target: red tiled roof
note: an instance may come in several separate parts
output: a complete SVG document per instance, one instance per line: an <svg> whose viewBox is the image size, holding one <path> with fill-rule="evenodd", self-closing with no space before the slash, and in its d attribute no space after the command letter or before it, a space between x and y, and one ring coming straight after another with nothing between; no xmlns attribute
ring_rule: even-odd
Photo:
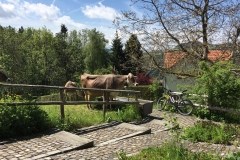
<svg viewBox="0 0 240 160"><path fill-rule="evenodd" d="M232 57L232 53L229 51L215 50L210 50L208 55L208 59L213 62L220 61L226 61L231 59Z"/></svg>
<svg viewBox="0 0 240 160"><path fill-rule="evenodd" d="M170 68L172 67L185 57L187 54L181 51L171 51L173 52L168 52L164 53L164 67L166 68ZM226 61L231 59L232 57L232 53L230 51L214 50L210 50L208 55L208 59L213 62L220 61Z"/></svg>
<svg viewBox="0 0 240 160"><path fill-rule="evenodd" d="M170 68L172 67L183 58L187 55L183 52L181 51L174 51L172 52L168 52L164 53L164 68Z"/></svg>

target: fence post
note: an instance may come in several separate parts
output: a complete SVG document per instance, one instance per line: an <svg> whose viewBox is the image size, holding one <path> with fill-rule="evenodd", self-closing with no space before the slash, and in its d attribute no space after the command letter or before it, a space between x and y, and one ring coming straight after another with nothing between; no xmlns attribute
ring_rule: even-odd
<svg viewBox="0 0 240 160"><path fill-rule="evenodd" d="M135 100L136 104L135 105L136 108L140 113L142 117L141 109L139 107L139 103L137 103L138 101L138 93L135 93Z"/></svg>
<svg viewBox="0 0 240 160"><path fill-rule="evenodd" d="M137 102L138 100L138 93L135 93L135 101ZM138 105L136 102L136 107L138 107Z"/></svg>
<svg viewBox="0 0 240 160"><path fill-rule="evenodd" d="M64 89L60 89L60 98L61 102L60 106L61 120L62 124L64 121L65 116L64 109L64 103L66 102L64 93Z"/></svg>
<svg viewBox="0 0 240 160"><path fill-rule="evenodd" d="M104 103L103 106L103 118L105 122L106 109L107 103L106 104ZM106 92L107 91L103 91L103 102L107 102L105 101L107 101Z"/></svg>

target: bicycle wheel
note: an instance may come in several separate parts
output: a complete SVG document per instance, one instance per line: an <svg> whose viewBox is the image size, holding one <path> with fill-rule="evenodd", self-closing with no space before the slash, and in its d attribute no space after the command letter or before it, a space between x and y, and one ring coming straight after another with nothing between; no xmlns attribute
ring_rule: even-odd
<svg viewBox="0 0 240 160"><path fill-rule="evenodd" d="M168 99L165 97L160 97L157 102L157 109L160 111L164 109L167 103Z"/></svg>
<svg viewBox="0 0 240 160"><path fill-rule="evenodd" d="M187 100L183 100L178 104L177 109L180 114L184 115L188 115L192 113L194 105L193 104L191 101L186 99Z"/></svg>

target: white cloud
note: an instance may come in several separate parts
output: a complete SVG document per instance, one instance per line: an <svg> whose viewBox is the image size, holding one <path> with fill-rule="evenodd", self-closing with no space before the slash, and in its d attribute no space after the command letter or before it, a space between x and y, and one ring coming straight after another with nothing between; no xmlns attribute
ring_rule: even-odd
<svg viewBox="0 0 240 160"><path fill-rule="evenodd" d="M88 5L83 8L82 7L82 11L87 17L91 18L95 18L108 20L112 21L118 14L118 12L114 9L110 7L108 7L104 5L101 2L96 5L92 6L90 6Z"/></svg>
<svg viewBox="0 0 240 160"><path fill-rule="evenodd" d="M53 5L48 6L44 4L40 3L31 3L24 1L23 5L24 11L25 9L26 14L28 14L28 15L33 13L34 14L41 17L42 19L47 20L54 20L58 18L60 14L60 9L57 7Z"/></svg>
<svg viewBox="0 0 240 160"><path fill-rule="evenodd" d="M47 5L42 3L32 3L21 0L7 0L4 2L0 2L0 24L3 26L10 26L19 28L20 26L27 27L40 28L45 27L49 29L53 32L55 33L60 31L60 26L61 24L65 24L69 29L70 30L74 29L78 30L82 29L87 26L85 26L85 25L75 21L70 17L68 16L62 15L61 10L56 6L55 6L53 2L51 5Z"/></svg>
<svg viewBox="0 0 240 160"><path fill-rule="evenodd" d="M8 3L4 3L0 2L0 18L9 17L13 17L15 14L14 15L15 7L13 4Z"/></svg>
<svg viewBox="0 0 240 160"><path fill-rule="evenodd" d="M52 4L47 5L42 3L31 3L30 1L20 0L0 0L0 26L11 26L17 29L22 26L25 28L29 27L38 29L44 27L51 30L54 34L55 33L59 32L61 24L65 24L69 31L74 30L80 30L86 28L92 29L95 28L104 34L106 39L108 39L110 45L115 34L115 30L108 22L101 25L101 24L89 21L84 21L90 25L86 25L75 20L69 16L63 14L63 12L54 4L55 0L52 1ZM112 20L117 13L113 8L106 7L99 3L97 12L102 16L100 17L105 17L105 19Z"/></svg>

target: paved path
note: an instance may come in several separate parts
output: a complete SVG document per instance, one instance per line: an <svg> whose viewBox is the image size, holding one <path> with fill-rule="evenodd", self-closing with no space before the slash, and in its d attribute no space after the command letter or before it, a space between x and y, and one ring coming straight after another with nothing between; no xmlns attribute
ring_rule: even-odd
<svg viewBox="0 0 240 160"><path fill-rule="evenodd" d="M155 110L150 117L140 124L135 124L114 123L90 127L79 130L73 134L63 132L69 136L55 136L60 134L58 133L19 141L0 145L0 159L44 159L48 160L73 159L113 159L117 157L117 153L123 151L128 154L134 154L150 146L158 146L169 140L172 136L168 129L173 126L168 122L173 121L177 121L181 127L193 126L198 119L191 116L182 116L177 114L160 112ZM224 155L230 152L235 152L240 150L237 146L228 146L203 143L191 143L187 141L183 141L183 144L189 149L194 152L200 151L218 153L216 154ZM86 139L89 145L79 145L81 140L77 139L79 137ZM73 137L70 141L65 137Z"/></svg>

